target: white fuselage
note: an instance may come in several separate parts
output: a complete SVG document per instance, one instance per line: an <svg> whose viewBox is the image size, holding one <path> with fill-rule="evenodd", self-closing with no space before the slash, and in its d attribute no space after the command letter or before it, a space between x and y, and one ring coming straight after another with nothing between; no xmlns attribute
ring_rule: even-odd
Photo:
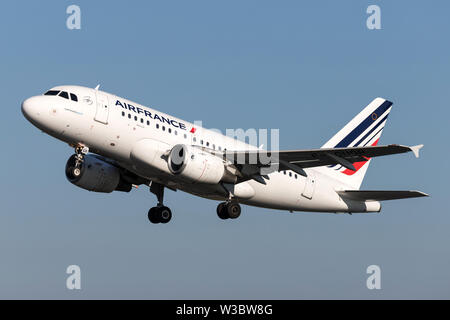
<svg viewBox="0 0 450 320"><path fill-rule="evenodd" d="M56 96L38 96L27 99L22 105L22 110L27 119L40 129L58 139L66 142L73 146L80 144L87 146L91 152L114 160L122 167L140 176L192 194L211 199L220 200L227 199L228 195L225 189L229 190L240 203L261 207L295 211L346 212L379 212L381 203L374 201L368 202L344 201L335 191L349 189L341 182L333 179L314 169L305 169L309 177L304 177L289 170L270 173L264 184L254 180L248 180L235 185L223 184L186 183L170 172L168 167L160 166L141 169L131 160L133 149L141 140L152 140L162 148L169 150L176 144L196 145L218 151L222 150L256 150L256 147L207 129L195 126L188 122L103 91L77 86L61 86L53 89L64 90L77 96L78 102Z"/></svg>

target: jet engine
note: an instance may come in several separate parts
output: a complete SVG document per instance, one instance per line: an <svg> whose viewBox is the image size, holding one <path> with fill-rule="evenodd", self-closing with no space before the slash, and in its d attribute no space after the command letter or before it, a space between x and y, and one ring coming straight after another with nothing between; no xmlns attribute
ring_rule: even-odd
<svg viewBox="0 0 450 320"><path fill-rule="evenodd" d="M215 184L221 181L235 181L235 176L232 176L226 169L222 159L200 149L182 144L177 144L170 151L167 163L170 171L174 174L185 180L195 183L202 183Z"/></svg>
<svg viewBox="0 0 450 320"><path fill-rule="evenodd" d="M85 155L82 163L78 169L75 165L76 161L76 155L72 155L66 163L65 172L67 179L73 184L81 188L91 191L105 193L109 193L116 190L121 191L128 192L132 189L132 185L122 179L120 171L118 168L92 155Z"/></svg>

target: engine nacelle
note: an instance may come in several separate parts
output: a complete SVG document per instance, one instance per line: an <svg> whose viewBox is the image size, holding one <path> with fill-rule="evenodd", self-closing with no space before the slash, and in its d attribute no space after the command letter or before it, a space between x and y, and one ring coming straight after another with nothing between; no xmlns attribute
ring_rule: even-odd
<svg viewBox="0 0 450 320"><path fill-rule="evenodd" d="M185 180L195 183L205 183L216 184L224 179L227 180L227 172L223 160L211 154L196 148L182 144L179 144L174 146L170 152L167 163L170 171L174 174Z"/></svg>
<svg viewBox="0 0 450 320"><path fill-rule="evenodd" d="M91 155L85 155L82 163L80 169L75 171L76 155L72 155L68 160L66 164L65 173L68 180L73 184L81 188L91 191L105 193L109 193L115 190L120 191L129 192L133 186L129 183L122 180L119 169L114 166Z"/></svg>

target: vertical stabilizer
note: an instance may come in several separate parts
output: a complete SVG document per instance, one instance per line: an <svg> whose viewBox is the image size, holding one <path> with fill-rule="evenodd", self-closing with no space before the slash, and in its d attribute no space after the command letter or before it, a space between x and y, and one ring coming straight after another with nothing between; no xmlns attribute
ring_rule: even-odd
<svg viewBox="0 0 450 320"><path fill-rule="evenodd" d="M392 102L381 98L376 98L336 134L321 147L324 148L337 148L365 146L376 146L378 143L391 110ZM356 190L360 188L362 182L370 163L371 159L367 157L367 160L354 163L355 171L346 168L341 165L336 165L318 168L317 170L342 182Z"/></svg>

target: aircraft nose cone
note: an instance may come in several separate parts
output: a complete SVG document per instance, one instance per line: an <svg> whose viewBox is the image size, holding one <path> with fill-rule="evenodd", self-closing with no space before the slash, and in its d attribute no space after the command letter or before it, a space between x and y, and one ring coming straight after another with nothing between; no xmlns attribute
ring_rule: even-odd
<svg viewBox="0 0 450 320"><path fill-rule="evenodd" d="M40 114L39 107L38 109L37 97L32 97L23 101L21 107L22 112L26 119L27 119L31 122L37 118Z"/></svg>
<svg viewBox="0 0 450 320"><path fill-rule="evenodd" d="M23 101L21 105L21 109L24 116L27 117L27 115L31 112L30 108L31 110L31 104L29 100L31 99L27 99Z"/></svg>

